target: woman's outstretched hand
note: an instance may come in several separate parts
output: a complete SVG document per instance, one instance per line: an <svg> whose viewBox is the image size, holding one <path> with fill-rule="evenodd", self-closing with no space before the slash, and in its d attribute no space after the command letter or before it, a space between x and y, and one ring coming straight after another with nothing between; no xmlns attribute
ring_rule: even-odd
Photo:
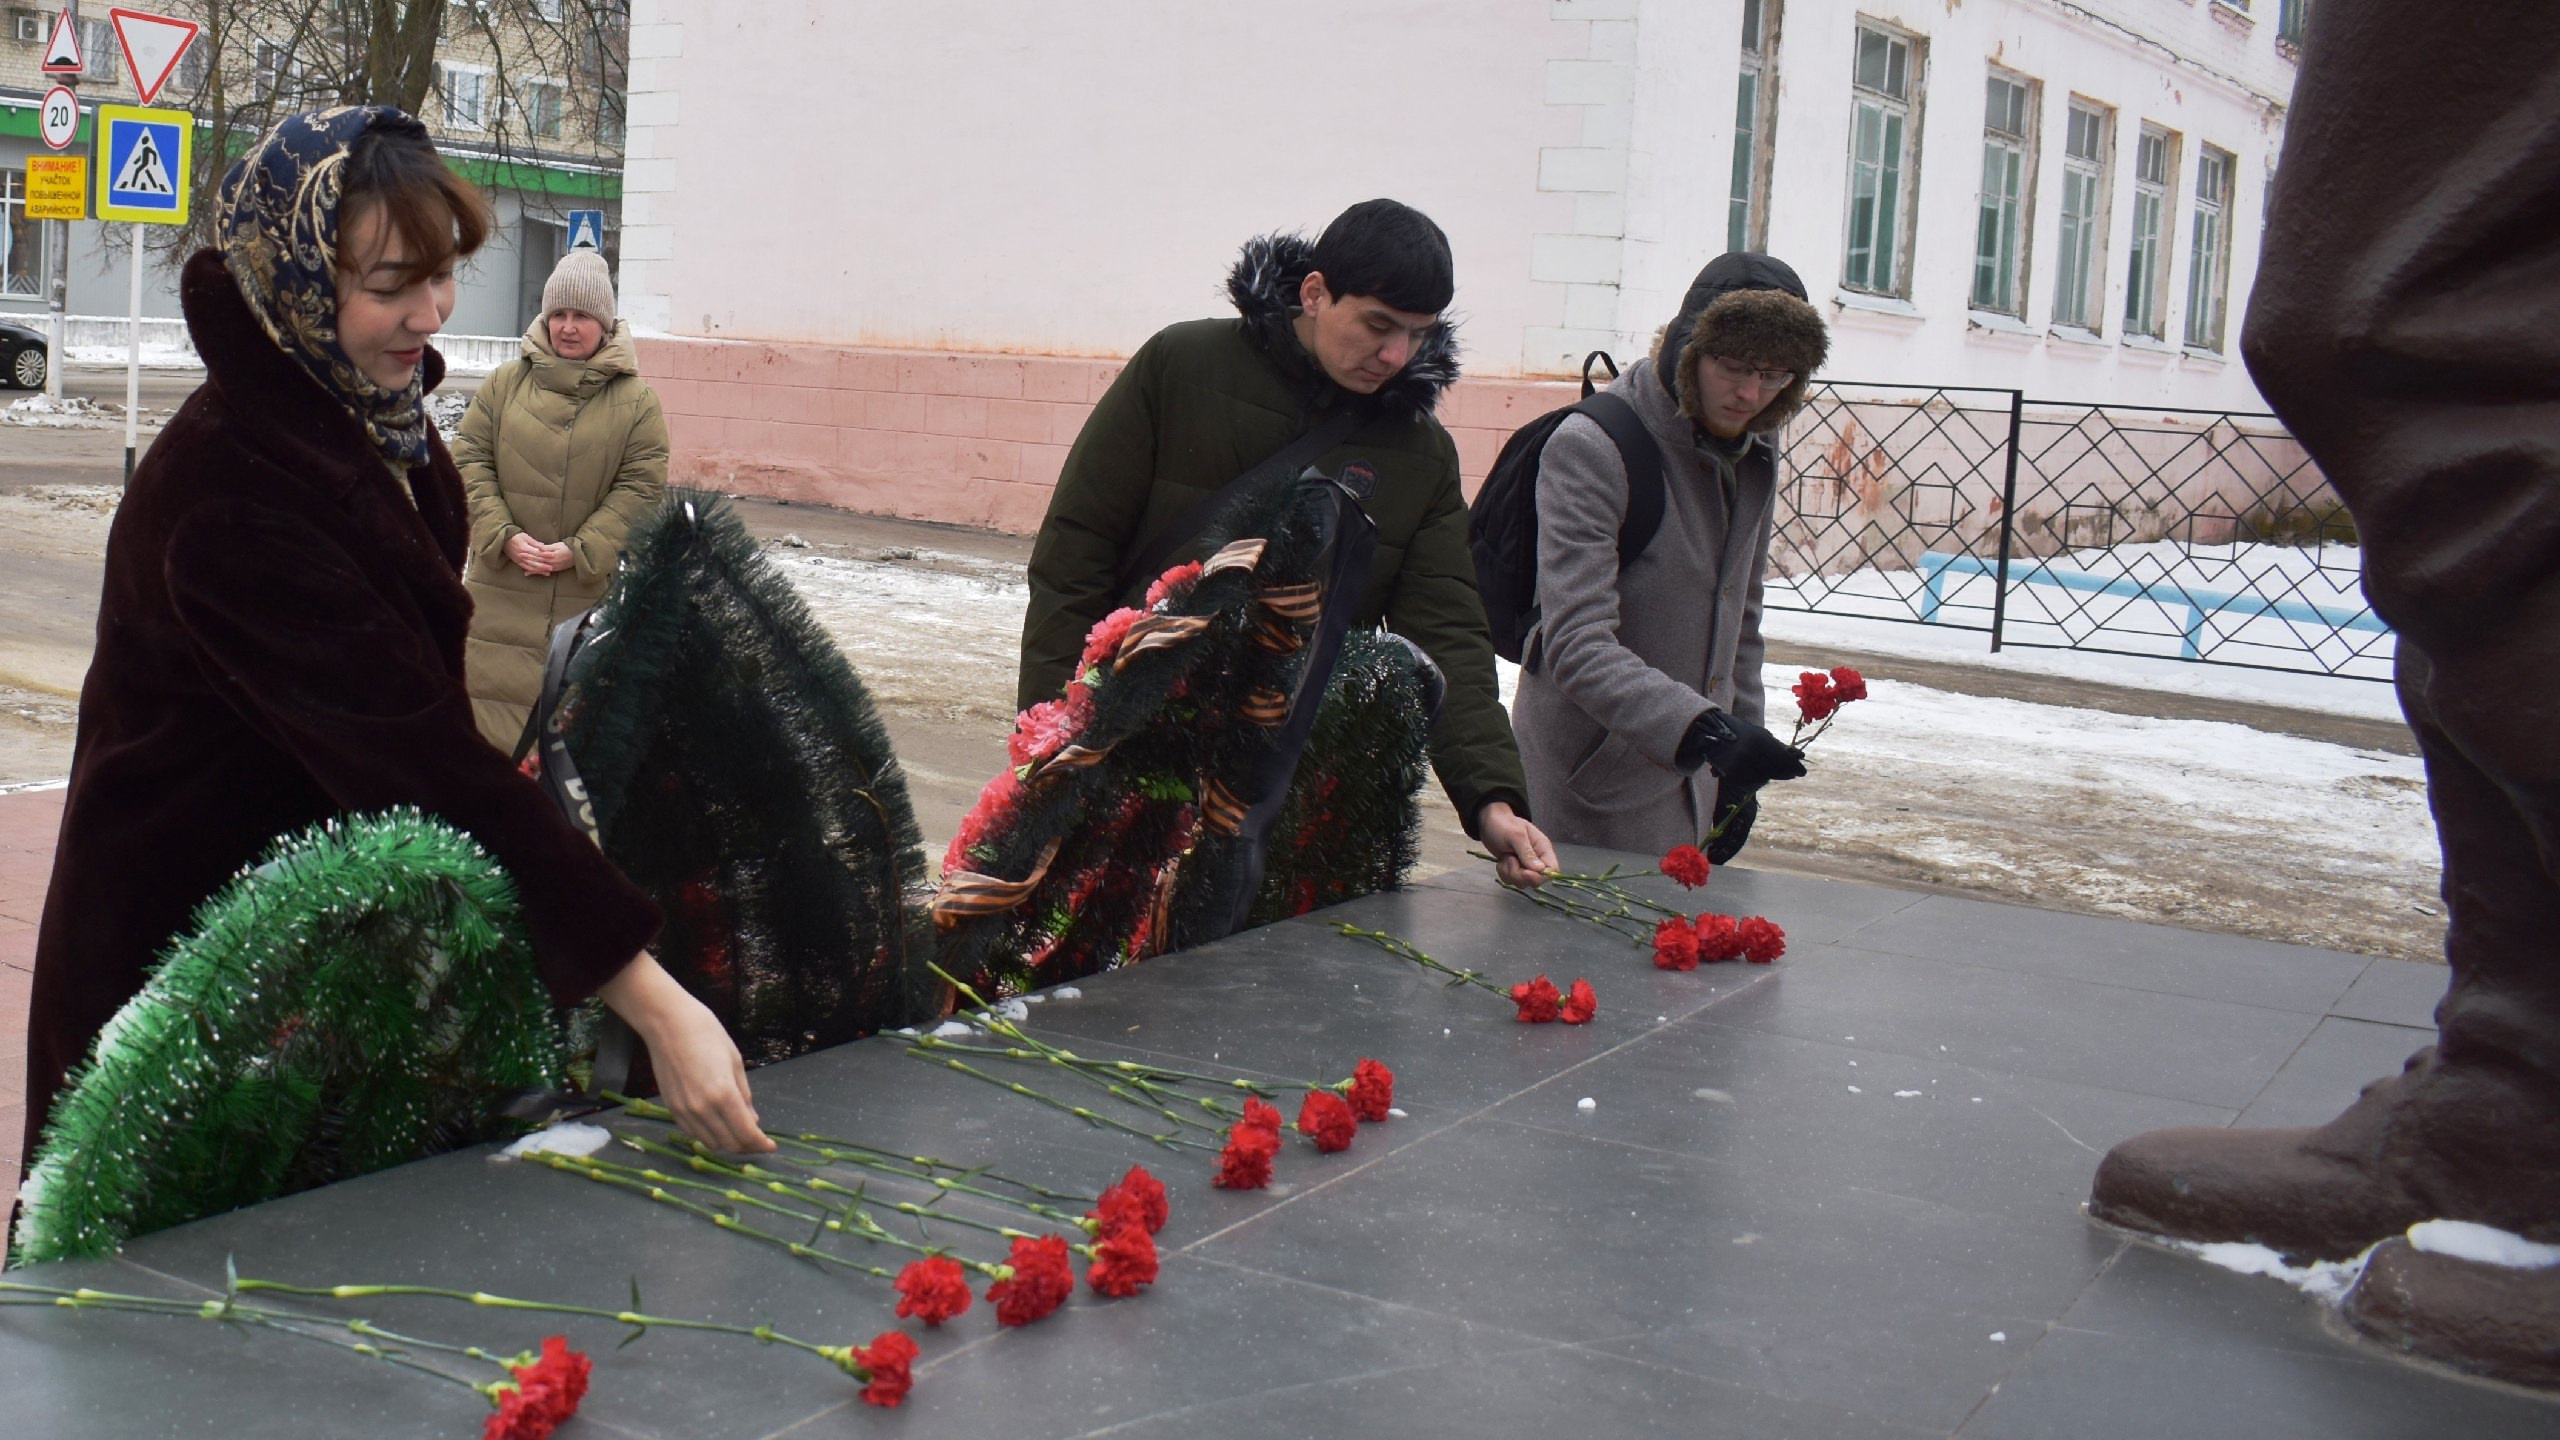
<svg viewBox="0 0 2560 1440"><path fill-rule="evenodd" d="M647 1046L664 1100L685 1132L715 1149L735 1153L760 1153L776 1148L759 1126L741 1055L713 1012L687 992L645 951L601 987L599 997L636 1032Z"/></svg>

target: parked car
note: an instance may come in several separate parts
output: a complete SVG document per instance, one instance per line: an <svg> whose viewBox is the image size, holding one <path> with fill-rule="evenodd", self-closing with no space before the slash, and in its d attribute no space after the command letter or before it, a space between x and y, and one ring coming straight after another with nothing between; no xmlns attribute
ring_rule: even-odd
<svg viewBox="0 0 2560 1440"><path fill-rule="evenodd" d="M41 389L46 382L48 357L45 333L31 325L0 317L0 385L28 389Z"/></svg>

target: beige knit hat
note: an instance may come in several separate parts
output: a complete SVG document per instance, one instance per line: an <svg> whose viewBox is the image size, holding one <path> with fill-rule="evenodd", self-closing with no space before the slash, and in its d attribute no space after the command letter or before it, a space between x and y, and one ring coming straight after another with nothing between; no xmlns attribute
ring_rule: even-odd
<svg viewBox="0 0 2560 1440"><path fill-rule="evenodd" d="M615 297L608 268L601 255L591 249L574 249L561 259L545 284L542 296L542 313L545 317L564 309L580 311L609 326L615 318Z"/></svg>

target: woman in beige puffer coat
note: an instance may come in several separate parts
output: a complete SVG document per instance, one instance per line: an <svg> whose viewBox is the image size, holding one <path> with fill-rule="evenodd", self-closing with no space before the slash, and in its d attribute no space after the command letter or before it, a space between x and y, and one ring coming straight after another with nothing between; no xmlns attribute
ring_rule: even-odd
<svg viewBox="0 0 2560 1440"><path fill-rule="evenodd" d="M465 582L475 605L466 655L466 682L483 737L512 753L536 698L553 628L597 603L607 587L632 527L658 506L666 485L670 442L659 398L639 376L628 327L616 320L609 276L601 256L581 249L563 258L544 289L543 309L524 333L521 358L492 374L472 399L453 447L471 512L471 559Z"/></svg>

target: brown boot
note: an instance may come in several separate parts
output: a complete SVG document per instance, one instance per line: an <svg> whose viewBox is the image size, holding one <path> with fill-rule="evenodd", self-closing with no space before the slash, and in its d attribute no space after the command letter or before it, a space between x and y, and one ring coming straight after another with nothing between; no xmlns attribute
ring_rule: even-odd
<svg viewBox="0 0 2560 1440"><path fill-rule="evenodd" d="M2136 1136L2105 1156L2093 1183L2090 1214L2128 1228L2195 1242L2253 1241L2297 1258L2344 1259L2428 1219L2468 1220L2547 1242L2560 1240L2560 889L2545 870L2530 815L2433 721L2426 657L2404 643L2400 650L2401 696L2425 759L2445 862L2450 986L2437 1012L2439 1044L2414 1056L2400 1075L2374 1083L2341 1117L2315 1129L2263 1130L2179 1129Z"/></svg>
<svg viewBox="0 0 2560 1440"><path fill-rule="evenodd" d="M2094 1217L2132 1229L2190 1241L2260 1243L2294 1258L2345 1259L2426 1219L2466 1219L2542 1239L2560 1223L2560 1206L2510 1155L2498 1155L2500 1139L2552 1128L2550 1119L2494 1077L2445 1065L2432 1047L2413 1056L2402 1075L2374 1082L2342 1116L2319 1128L2248 1130L2185 1128L2148 1133L2125 1141L2102 1159L2088 1208Z"/></svg>
<svg viewBox="0 0 2560 1440"><path fill-rule="evenodd" d="M2560 1266L2516 1270L2417 1249L2403 1238L2380 1245L2343 1303L2343 1315L2355 1329L2402 1354L2426 1359L2468 1372L2522 1385L2560 1389Z"/></svg>

